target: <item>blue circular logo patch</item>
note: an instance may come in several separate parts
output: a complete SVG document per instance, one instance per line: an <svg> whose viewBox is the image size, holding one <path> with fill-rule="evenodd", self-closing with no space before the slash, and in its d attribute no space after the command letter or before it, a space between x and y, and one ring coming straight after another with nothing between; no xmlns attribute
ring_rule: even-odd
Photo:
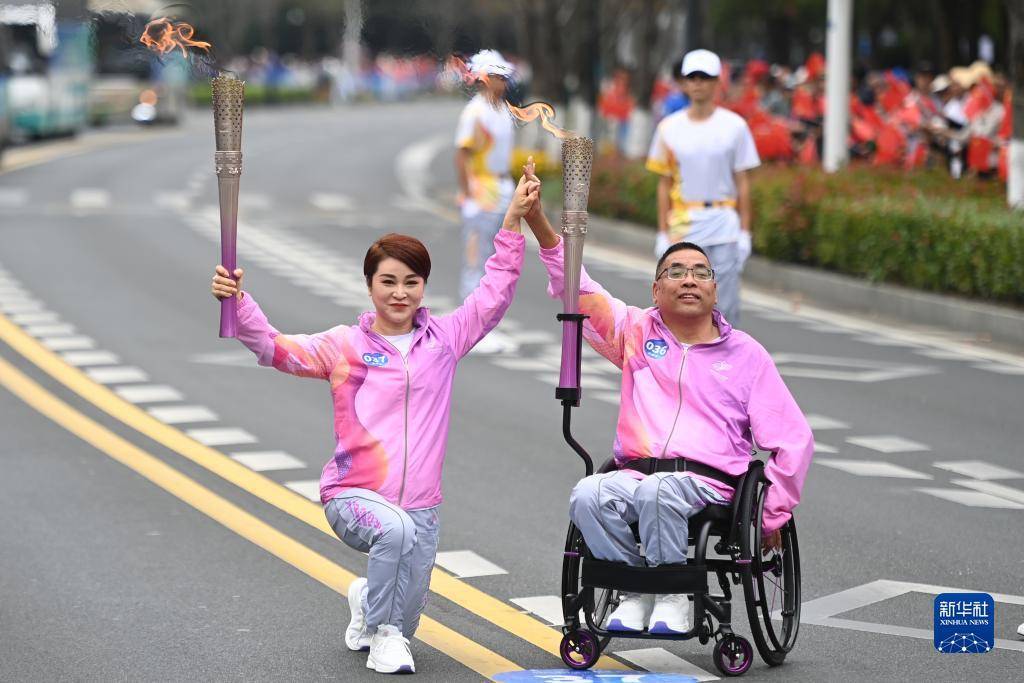
<svg viewBox="0 0 1024 683"><path fill-rule="evenodd" d="M645 354L651 359L658 360L664 358L668 351L668 345L663 339L650 339L645 342L644 347Z"/></svg>
<svg viewBox="0 0 1024 683"><path fill-rule="evenodd" d="M362 355L362 359L367 365L375 367L383 367L387 365L388 361L388 358L384 353L365 353Z"/></svg>

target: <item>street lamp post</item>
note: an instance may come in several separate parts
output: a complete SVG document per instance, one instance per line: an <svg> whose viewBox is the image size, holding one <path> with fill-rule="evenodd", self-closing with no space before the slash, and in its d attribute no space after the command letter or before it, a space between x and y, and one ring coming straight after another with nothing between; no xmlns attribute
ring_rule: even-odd
<svg viewBox="0 0 1024 683"><path fill-rule="evenodd" d="M823 164L825 172L834 173L848 162L849 92L850 88L852 16L853 0L829 0L826 49L826 107L824 121L824 143Z"/></svg>

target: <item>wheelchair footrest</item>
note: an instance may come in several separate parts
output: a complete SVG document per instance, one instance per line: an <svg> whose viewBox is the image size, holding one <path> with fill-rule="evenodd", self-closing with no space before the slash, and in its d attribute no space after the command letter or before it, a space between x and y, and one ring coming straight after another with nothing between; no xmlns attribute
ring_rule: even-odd
<svg viewBox="0 0 1024 683"><path fill-rule="evenodd" d="M631 592L662 594L685 593L708 593L707 566L692 564L676 564L653 567L635 567L622 563L583 558L581 570L581 584L586 587L603 588Z"/></svg>

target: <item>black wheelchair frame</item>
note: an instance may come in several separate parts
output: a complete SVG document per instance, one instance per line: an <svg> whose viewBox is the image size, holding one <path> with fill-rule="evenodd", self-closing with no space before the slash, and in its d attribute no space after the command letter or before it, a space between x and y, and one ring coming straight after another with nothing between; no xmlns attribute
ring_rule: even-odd
<svg viewBox="0 0 1024 683"><path fill-rule="evenodd" d="M765 475L763 462L753 458L747 472L740 476L731 505L710 505L689 520L689 544L694 547L694 557L685 564L638 567L593 558L579 530L570 523L563 558L561 593L564 621L560 653L564 663L572 669L592 668L612 638L687 640L695 638L704 645L714 638L713 662L723 676L740 676L752 666L754 652L748 639L732 631L732 586L742 584L747 615L754 643L763 660L770 666L781 665L797 640L800 611L800 563L795 521L791 518L781 529L781 546L775 550L764 547L761 523L766 494L771 483ZM617 604L619 591L653 594L693 594L692 627L684 634L612 631L603 628L604 619ZM594 473L593 460L571 434L571 409L579 405L581 393L579 387L557 387L556 396L563 404L563 437L584 462L586 477ZM577 363L581 363L583 314L558 314L558 320L576 322ZM711 594L708 573L716 575L721 594ZM708 557L708 544L715 537L714 550L721 558ZM600 472L614 471L614 461L608 460Z"/></svg>

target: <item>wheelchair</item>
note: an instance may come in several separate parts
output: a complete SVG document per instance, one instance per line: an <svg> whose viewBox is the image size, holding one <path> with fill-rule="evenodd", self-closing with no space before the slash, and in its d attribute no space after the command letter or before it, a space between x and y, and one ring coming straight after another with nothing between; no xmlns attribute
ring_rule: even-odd
<svg viewBox="0 0 1024 683"><path fill-rule="evenodd" d="M747 471L739 477L731 505L710 504L688 520L689 543L695 550L686 564L639 567L596 559L591 554L580 531L570 523L563 558L561 596L564 621L559 651L563 662L572 669L583 670L594 666L613 637L652 640L687 640L695 638L704 646L714 638L713 662L722 675L730 677L746 674L753 662L753 648L748 639L732 631L732 587L742 584L747 617L757 651L768 666L780 666L796 643L800 620L800 563L796 526L793 517L782 527L780 548L770 550L765 547L761 522L770 481L764 474L764 462L753 457ZM655 594L692 594L691 630L680 634L610 631L603 627L606 617L618 606L620 592ZM571 410L581 403L580 374L583 313L560 313L555 317L564 324L562 375L554 396L563 404L562 437L584 462L586 477L594 473L593 460L571 433ZM720 593L712 593L708 583L711 573L716 577ZM615 469L612 459L602 465L601 473ZM711 547L719 557L708 557L709 543ZM633 531L639 545L639 535L635 525Z"/></svg>
<svg viewBox="0 0 1024 683"><path fill-rule="evenodd" d="M741 476L731 505L709 505L689 520L690 544L695 549L687 564L638 567L595 559L590 553L581 533L572 523L569 527L563 559L561 592L564 620L560 652L563 662L572 669L592 668L612 638L686 640L697 638L702 645L714 639L713 662L724 676L742 676L753 664L753 648L748 640L731 629L732 586L742 584L748 620L758 653L769 666L780 665L795 644L799 627L800 605L800 564L795 521L791 518L781 530L781 547L770 551L763 548L761 523L766 494L770 483L764 475L762 461L753 460L747 472ZM609 631L603 628L604 620L617 605L621 591L658 594L681 593L693 594L691 630L682 634ZM712 594L709 588L709 574L715 574L721 594ZM606 473L615 469L611 459L599 470ZM723 558L708 558L709 542L714 551Z"/></svg>

